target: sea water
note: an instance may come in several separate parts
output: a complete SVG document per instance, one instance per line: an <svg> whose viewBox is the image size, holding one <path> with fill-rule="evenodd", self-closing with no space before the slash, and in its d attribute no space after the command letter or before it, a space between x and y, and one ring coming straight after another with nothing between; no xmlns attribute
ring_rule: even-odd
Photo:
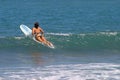
<svg viewBox="0 0 120 80"><path fill-rule="evenodd" d="M119 6L120 0L0 0L0 80L120 80L120 11ZM51 49L42 45L37 43L31 39L27 37L25 37L19 27L22 24L24 24L31 28L33 27L35 22L39 22L42 29L44 30L46 39L53 43L56 49Z"/></svg>

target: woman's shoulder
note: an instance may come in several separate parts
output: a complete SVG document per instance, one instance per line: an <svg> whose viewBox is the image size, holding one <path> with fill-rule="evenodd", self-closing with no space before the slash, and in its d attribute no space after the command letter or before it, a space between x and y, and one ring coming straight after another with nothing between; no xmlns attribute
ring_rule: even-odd
<svg viewBox="0 0 120 80"><path fill-rule="evenodd" d="M34 27L31 29L36 29Z"/></svg>

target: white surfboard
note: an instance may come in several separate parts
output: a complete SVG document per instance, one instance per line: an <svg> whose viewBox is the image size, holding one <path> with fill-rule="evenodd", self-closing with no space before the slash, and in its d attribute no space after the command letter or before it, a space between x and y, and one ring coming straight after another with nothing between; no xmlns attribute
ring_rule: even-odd
<svg viewBox="0 0 120 80"><path fill-rule="evenodd" d="M31 38L38 43L39 43L50 48L55 48L53 44L50 42L50 45L46 45L43 43L37 40L36 39L32 34L32 30L28 27L25 25L21 24L20 27L21 31L25 34L26 37L30 37Z"/></svg>

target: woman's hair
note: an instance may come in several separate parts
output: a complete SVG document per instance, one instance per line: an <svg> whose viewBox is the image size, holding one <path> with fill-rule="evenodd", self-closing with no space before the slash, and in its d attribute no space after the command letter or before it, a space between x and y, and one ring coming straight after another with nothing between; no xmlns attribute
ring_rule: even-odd
<svg viewBox="0 0 120 80"><path fill-rule="evenodd" d="M38 28L39 27L39 23L37 22L35 22L34 25L35 28Z"/></svg>

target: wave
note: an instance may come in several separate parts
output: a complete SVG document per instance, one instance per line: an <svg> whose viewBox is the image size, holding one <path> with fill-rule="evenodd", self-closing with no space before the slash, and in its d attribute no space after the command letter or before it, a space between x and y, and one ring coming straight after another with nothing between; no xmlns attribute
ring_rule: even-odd
<svg viewBox="0 0 120 80"><path fill-rule="evenodd" d="M94 33L84 33L80 34L66 33L46 33L45 37L55 45L56 49L71 50L71 51L76 50L84 50L95 49L93 50L98 49L118 49L119 51L120 47L120 32L98 32ZM46 47L41 46L43 45L38 44L31 39L25 37L19 36L21 37L0 37L0 48L16 47L34 47L34 49L37 45L37 47L41 47L42 49Z"/></svg>
<svg viewBox="0 0 120 80"><path fill-rule="evenodd" d="M80 80L78 79L85 80L120 80L120 75L119 77L120 71L120 64L104 63L91 63L87 64L70 64L64 65L66 64L62 65L52 65L44 67L39 67L35 68L31 67L18 67L12 68L12 71L11 68L0 68L1 72L2 72L0 78L0 79L7 80L11 79L12 80L16 79L21 80L74 80L72 79L76 80Z"/></svg>

